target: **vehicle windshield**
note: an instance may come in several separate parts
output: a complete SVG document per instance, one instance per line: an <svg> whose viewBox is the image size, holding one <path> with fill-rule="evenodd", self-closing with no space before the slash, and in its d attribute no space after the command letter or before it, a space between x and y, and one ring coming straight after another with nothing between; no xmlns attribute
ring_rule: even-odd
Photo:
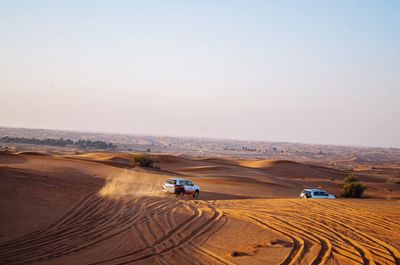
<svg viewBox="0 0 400 265"><path fill-rule="evenodd" d="M176 180L172 179L167 179L165 182L165 183L170 184L176 184Z"/></svg>

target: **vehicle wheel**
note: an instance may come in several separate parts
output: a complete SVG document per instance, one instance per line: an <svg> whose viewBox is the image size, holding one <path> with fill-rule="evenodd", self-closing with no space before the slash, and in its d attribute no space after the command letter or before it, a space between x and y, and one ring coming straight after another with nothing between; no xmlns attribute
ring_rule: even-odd
<svg viewBox="0 0 400 265"><path fill-rule="evenodd" d="M198 198L199 196L199 192L197 189L193 195L193 198Z"/></svg>

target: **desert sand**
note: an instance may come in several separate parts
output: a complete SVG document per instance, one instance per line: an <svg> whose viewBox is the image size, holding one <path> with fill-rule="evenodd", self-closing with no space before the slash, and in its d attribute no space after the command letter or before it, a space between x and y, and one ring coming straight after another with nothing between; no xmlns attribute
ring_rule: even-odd
<svg viewBox="0 0 400 265"><path fill-rule="evenodd" d="M358 170L357 175L367 188L364 199L308 200L297 199L300 192L305 187L319 187L339 196L345 172L319 165L282 160L242 160L231 158L193 158L174 155L158 155L161 169L132 168L129 164L131 154L119 153L97 153L49 155L43 152L29 151L20 153L0 152L0 264L229 264L400 264L400 184L386 182L389 177L398 173L397 167L372 170L368 167ZM184 176L202 187L199 199L162 194L161 183L170 176Z"/></svg>

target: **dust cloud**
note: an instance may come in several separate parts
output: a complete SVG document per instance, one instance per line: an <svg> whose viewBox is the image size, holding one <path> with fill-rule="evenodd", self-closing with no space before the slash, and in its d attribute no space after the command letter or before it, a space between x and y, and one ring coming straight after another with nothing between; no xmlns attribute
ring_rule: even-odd
<svg viewBox="0 0 400 265"><path fill-rule="evenodd" d="M143 196L163 196L162 187L163 178L157 175L135 171L130 171L126 170L118 176L112 176L107 179L105 184L98 193L100 196L112 199L118 200L124 198L124 199L135 198Z"/></svg>

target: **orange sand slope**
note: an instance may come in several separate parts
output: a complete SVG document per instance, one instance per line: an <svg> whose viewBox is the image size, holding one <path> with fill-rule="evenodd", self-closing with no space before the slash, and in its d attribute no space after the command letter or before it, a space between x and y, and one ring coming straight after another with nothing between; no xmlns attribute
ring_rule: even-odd
<svg viewBox="0 0 400 265"><path fill-rule="evenodd" d="M399 199L385 200L385 190L390 184L384 181L384 176L376 176L370 172L360 176L370 188L377 186L367 195L376 199L301 200L296 198L303 186L324 186L332 192L338 192L343 173L326 168L287 161L276 162L266 161L239 161L219 159L193 159L171 156L160 156L161 170L132 169L128 165L129 155L104 153L54 157L29 153L18 154L0 153L0 264L260 264L400 264L400 203ZM164 195L160 190L161 181L172 175L184 175L202 186L201 198L197 200ZM396 186L389 186L393 191L392 198L398 196Z"/></svg>

